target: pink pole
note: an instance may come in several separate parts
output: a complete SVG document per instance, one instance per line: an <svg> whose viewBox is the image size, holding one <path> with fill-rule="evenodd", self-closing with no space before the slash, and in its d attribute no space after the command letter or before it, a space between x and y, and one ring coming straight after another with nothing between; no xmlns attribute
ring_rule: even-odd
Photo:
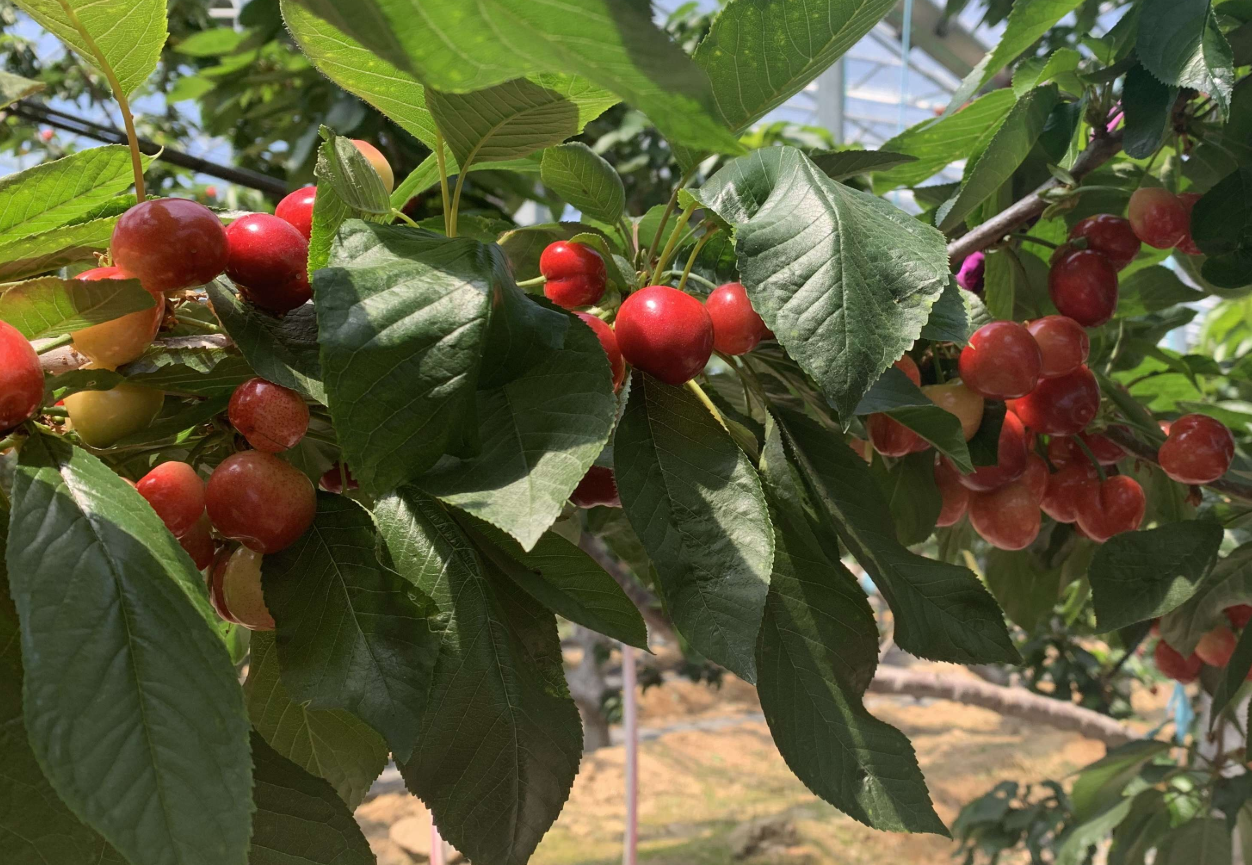
<svg viewBox="0 0 1252 865"><path fill-rule="evenodd" d="M432 817L430 839L430 865L445 865L445 853L443 840L434 821L432 812Z"/></svg>
<svg viewBox="0 0 1252 865"><path fill-rule="evenodd" d="M636 651L632 646L622 645L623 686L623 718L625 745L625 823L623 865L637 865L638 816L638 736L636 690Z"/></svg>

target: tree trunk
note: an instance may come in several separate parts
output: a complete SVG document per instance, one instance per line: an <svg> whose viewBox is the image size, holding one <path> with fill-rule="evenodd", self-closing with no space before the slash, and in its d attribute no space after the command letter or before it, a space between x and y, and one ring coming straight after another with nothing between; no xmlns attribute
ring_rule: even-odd
<svg viewBox="0 0 1252 865"><path fill-rule="evenodd" d="M584 731L584 752L587 753L610 745L610 730L608 720L602 711L602 701L605 692L608 688L597 657L598 647L611 645L608 639L582 626L574 626L573 642L582 648L582 657L578 665L565 673L570 692L582 719Z"/></svg>

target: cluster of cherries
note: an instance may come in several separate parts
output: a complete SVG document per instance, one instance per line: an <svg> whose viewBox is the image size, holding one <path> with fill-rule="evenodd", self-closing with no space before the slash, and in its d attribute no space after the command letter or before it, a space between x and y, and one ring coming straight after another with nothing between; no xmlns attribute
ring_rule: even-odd
<svg viewBox="0 0 1252 865"><path fill-rule="evenodd" d="M587 311L576 313L596 334L609 359L615 390L625 378L626 363L674 387L690 381L704 369L714 351L735 356L752 351L763 339L774 337L750 302L743 284L730 282L713 290L704 303L676 288L654 284L632 292L618 309L612 326ZM607 284L606 266L599 253L587 244L559 240L546 247L539 260L546 298L569 310L596 305L603 295ZM611 468L596 466L591 468L570 498L579 507L621 506Z"/></svg>
<svg viewBox="0 0 1252 865"><path fill-rule="evenodd" d="M1238 640L1237 632L1245 628L1252 619L1252 605L1240 604L1224 609L1224 615L1230 625L1218 625L1203 635L1190 655L1184 656L1161 637L1154 648L1154 660L1159 670L1166 676L1184 684L1195 682L1205 664L1220 669L1225 668L1234 654ZM1159 621L1152 624L1152 634L1160 636ZM1246 678L1252 681L1252 671Z"/></svg>

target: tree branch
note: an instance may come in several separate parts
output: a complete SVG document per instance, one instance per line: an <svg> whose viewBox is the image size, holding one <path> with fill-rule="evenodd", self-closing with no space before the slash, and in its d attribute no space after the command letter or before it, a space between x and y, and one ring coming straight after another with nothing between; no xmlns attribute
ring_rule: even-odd
<svg viewBox="0 0 1252 865"><path fill-rule="evenodd" d="M596 561L618 584L639 610L647 625L650 635L660 637L669 643L678 644L677 636L670 621L660 608L654 595L633 576L609 550L604 541L584 531L579 542L579 547Z"/></svg>
<svg viewBox="0 0 1252 865"><path fill-rule="evenodd" d="M71 344L40 355L41 366L44 372L56 375L81 368L90 363L89 359L74 349ZM233 344L229 337L223 334L211 334L209 335L172 337L153 341L152 346L160 348L179 349L204 348L228 348ZM35 346L38 347L40 341L36 341Z"/></svg>
<svg viewBox="0 0 1252 865"><path fill-rule="evenodd" d="M1137 458L1159 465L1158 450L1155 446L1141 441L1126 428L1114 425L1109 427L1104 431L1104 435ZM1226 478L1220 478L1204 486L1231 497L1252 503L1252 484Z"/></svg>

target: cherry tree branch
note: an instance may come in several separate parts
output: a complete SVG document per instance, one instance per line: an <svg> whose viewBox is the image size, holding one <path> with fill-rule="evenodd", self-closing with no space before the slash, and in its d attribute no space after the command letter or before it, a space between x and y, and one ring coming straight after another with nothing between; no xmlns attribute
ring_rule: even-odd
<svg viewBox="0 0 1252 865"><path fill-rule="evenodd" d="M1159 465L1158 450L1154 445L1141 441L1130 431L1123 427L1111 426L1102 433L1136 458ZM1252 484L1226 478L1220 478L1204 486L1231 497L1252 503Z"/></svg>
<svg viewBox="0 0 1252 865"><path fill-rule="evenodd" d="M76 350L71 344L40 354L41 366L44 372L56 375L81 368L89 364L90 360ZM152 341L152 346L157 348L178 349L209 348L227 348L234 344L226 334L210 334L208 335L172 337ZM35 346L37 350L41 341L36 341Z"/></svg>

